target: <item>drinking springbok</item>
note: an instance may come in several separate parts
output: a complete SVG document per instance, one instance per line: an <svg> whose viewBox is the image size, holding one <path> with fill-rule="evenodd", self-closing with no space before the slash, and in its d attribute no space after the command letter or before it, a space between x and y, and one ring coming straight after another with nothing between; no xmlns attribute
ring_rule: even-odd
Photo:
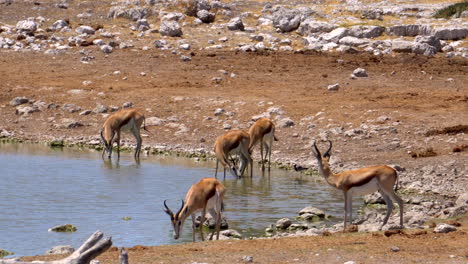
<svg viewBox="0 0 468 264"><path fill-rule="evenodd" d="M264 162L268 155L268 168L270 171L271 165L271 152L273 141L278 141L274 134L275 130L275 126L273 122L268 118L260 118L250 127L249 132L250 137L249 152L251 153L255 145L260 142L261 157L262 171L265 170ZM263 150L265 147L265 157L263 154Z"/></svg>
<svg viewBox="0 0 468 264"><path fill-rule="evenodd" d="M113 145L114 142L117 142L117 149L118 157L120 157L120 137L121 131L127 132L128 131L132 132L137 142L136 150L134 155L135 159L138 159L141 151L142 139L140 133L140 128L145 119L144 115L140 112L134 109L123 109L114 113L107 118L104 123L100 133L103 142L105 146L102 155L106 152L108 153L108 158L111 158ZM145 125L142 129L146 129Z"/></svg>
<svg viewBox="0 0 468 264"><path fill-rule="evenodd" d="M216 231L217 233L216 239L219 239L221 220L221 213L223 206L223 201L225 192L225 188L223 184L214 178L204 178L190 187L186 195L185 202L182 199L182 205L178 212L174 214L169 208L164 199L164 211L170 216L174 231L174 239L178 239L182 230L184 222L188 216L192 216L192 232L193 242L195 242L195 213L201 209L200 233L202 241L204 240L202 228L205 219L206 211L208 211L216 222L215 229L211 235L210 239L211 241Z"/></svg>
<svg viewBox="0 0 468 264"><path fill-rule="evenodd" d="M214 151L216 155L217 160L216 165L215 177L217 177L218 165L220 161L224 168L224 176L225 178L225 173L227 167L232 175L236 177L242 176L244 172L247 165L250 165L250 175L252 178L253 170L253 161L250 154L248 148L250 141L250 137L248 133L244 131L240 130L231 130L217 138L214 145ZM234 161L229 159L233 154L235 155L239 155L240 160L239 169L237 169Z"/></svg>

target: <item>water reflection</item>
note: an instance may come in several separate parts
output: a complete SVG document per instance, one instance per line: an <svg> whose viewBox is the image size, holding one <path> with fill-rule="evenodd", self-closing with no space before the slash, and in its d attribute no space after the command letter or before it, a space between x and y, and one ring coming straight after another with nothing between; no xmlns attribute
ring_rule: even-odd
<svg viewBox="0 0 468 264"><path fill-rule="evenodd" d="M168 199L168 205L179 206L190 186L202 178L214 175L215 162L198 162L193 159L185 159L161 156L151 157L142 157L140 163L135 161L132 154L122 153L121 158L101 159L101 152L75 149L51 149L43 145L13 144L0 144L0 166L2 167L0 191L0 212L9 212L0 217L0 246L19 255L42 254L53 246L67 243L77 248L93 231L100 230L107 235L112 235L115 246L154 245L188 242L192 241L190 221L186 222L181 239L176 242L172 236L172 228L168 216L162 211L164 199ZM316 182L316 178L282 170L262 171L255 165L253 177L234 178L228 174L225 179L217 178L226 186L225 213L231 228L238 230L246 236L263 235L264 228L282 217L295 217L298 211L307 206L314 206L323 210L329 214L341 217L343 205L342 194L320 181ZM50 233L45 230L55 225L71 223L78 227L78 231L71 234ZM131 221L123 221L122 217L131 217Z"/></svg>

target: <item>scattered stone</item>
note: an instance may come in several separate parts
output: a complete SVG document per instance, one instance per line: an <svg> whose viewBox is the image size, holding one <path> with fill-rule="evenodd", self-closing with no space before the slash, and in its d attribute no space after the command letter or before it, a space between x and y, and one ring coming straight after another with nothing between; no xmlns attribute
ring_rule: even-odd
<svg viewBox="0 0 468 264"><path fill-rule="evenodd" d="M166 122L162 119L157 117L149 117L145 119L146 125L149 126L159 126L164 124Z"/></svg>
<svg viewBox="0 0 468 264"><path fill-rule="evenodd" d="M225 109L223 108L218 108L214 111L214 115L217 116L221 115L221 114L225 113Z"/></svg>
<svg viewBox="0 0 468 264"><path fill-rule="evenodd" d="M243 262L248 263L254 262L253 261L253 257L251 256L243 256L242 258Z"/></svg>
<svg viewBox="0 0 468 264"><path fill-rule="evenodd" d="M226 27L230 30L234 31L237 30L244 31L245 29L244 25L241 18L239 17L238 17L231 19L226 25Z"/></svg>
<svg viewBox="0 0 468 264"><path fill-rule="evenodd" d="M17 106L16 109L16 114L19 115L23 115L32 113L40 111L38 107L34 106Z"/></svg>
<svg viewBox="0 0 468 264"><path fill-rule="evenodd" d="M365 69L361 68L358 68L353 71L353 76L358 77L368 77L367 71Z"/></svg>
<svg viewBox="0 0 468 264"><path fill-rule="evenodd" d="M206 10L201 10L197 12L197 17L204 23L210 23L214 22L215 18L215 13L212 13Z"/></svg>
<svg viewBox="0 0 468 264"><path fill-rule="evenodd" d="M159 33L164 36L177 37L181 37L183 33L182 34L182 29L178 22L174 21L167 20L163 20L161 23Z"/></svg>
<svg viewBox="0 0 468 264"><path fill-rule="evenodd" d="M231 238L235 238L240 239L242 238L242 236L238 231L231 229L226 229L228 230L224 230L220 232L221 235L226 236Z"/></svg>
<svg viewBox="0 0 468 264"><path fill-rule="evenodd" d="M57 20L57 21L53 23L50 27L50 30L54 31L58 31L65 28L68 28L69 26L68 22L64 20Z"/></svg>
<svg viewBox="0 0 468 264"><path fill-rule="evenodd" d="M192 60L192 57L184 55L183 55L179 58L184 62L188 62Z"/></svg>
<svg viewBox="0 0 468 264"><path fill-rule="evenodd" d="M292 223L292 221L288 218L283 218L279 220L278 220L276 224L276 228L284 230L288 228Z"/></svg>
<svg viewBox="0 0 468 264"><path fill-rule="evenodd" d="M329 85L327 88L329 91L338 91L340 87L339 83L334 83L336 84Z"/></svg>
<svg viewBox="0 0 468 264"><path fill-rule="evenodd" d="M399 252L400 250L401 249L397 246L392 246L391 249L392 252Z"/></svg>
<svg viewBox="0 0 468 264"><path fill-rule="evenodd" d="M278 29L282 32L290 32L297 29L299 26L301 19L301 14L298 10L292 9L281 8L274 12L273 15L273 26Z"/></svg>
<svg viewBox="0 0 468 264"><path fill-rule="evenodd" d="M278 127L283 128L291 127L295 125L294 121L290 118L289 117L285 117L278 120Z"/></svg>
<svg viewBox="0 0 468 264"><path fill-rule="evenodd" d="M61 246L56 246L49 250L45 252L45 255L65 254L69 254L74 252L75 250L74 248L69 245L59 245Z"/></svg>
<svg viewBox="0 0 468 264"><path fill-rule="evenodd" d="M75 30L75 32L82 34L86 34L90 35L95 34L95 29L89 26L82 25L82 26L77 27Z"/></svg>
<svg viewBox="0 0 468 264"><path fill-rule="evenodd" d="M71 113L77 112L81 110L81 108L73 104L64 104L61 108L62 110L67 111Z"/></svg>
<svg viewBox="0 0 468 264"><path fill-rule="evenodd" d="M85 110L81 112L80 111L79 115L83 116L91 114L93 112L90 110Z"/></svg>
<svg viewBox="0 0 468 264"><path fill-rule="evenodd" d="M307 36L311 35L310 34L323 32L327 33L333 30L337 27L336 25L321 21L317 21L313 19L309 18L307 18L307 19L301 22L296 32L300 35Z"/></svg>
<svg viewBox="0 0 468 264"><path fill-rule="evenodd" d="M106 106L102 105L97 105L95 109L93 111L96 113L107 113L108 109Z"/></svg>
<svg viewBox="0 0 468 264"><path fill-rule="evenodd" d="M108 45L103 45L101 46L100 47L101 51L104 53L109 54L113 52L113 50L112 46Z"/></svg>
<svg viewBox="0 0 468 264"><path fill-rule="evenodd" d="M61 225L53 227L48 229L49 232L73 232L77 231L77 227L71 224L64 224L66 225Z"/></svg>
<svg viewBox="0 0 468 264"><path fill-rule="evenodd" d="M28 103L30 100L29 98L25 97L17 97L15 98L10 101L10 105L13 106L17 106L19 105Z"/></svg>
<svg viewBox="0 0 468 264"><path fill-rule="evenodd" d="M457 230L458 229L454 226L447 224L443 223L438 225L434 228L434 232L437 233L447 233L452 232Z"/></svg>
<svg viewBox="0 0 468 264"><path fill-rule="evenodd" d="M34 21L36 19L32 18L28 18L27 20L22 20L17 22L16 27L17 31L21 32L25 32L34 33L37 29L38 28L38 24Z"/></svg>
<svg viewBox="0 0 468 264"><path fill-rule="evenodd" d="M310 206L309 206L303 209L298 213L300 217L301 218L308 221L319 221L324 218L326 217L325 213L321 210L317 208Z"/></svg>
<svg viewBox="0 0 468 264"><path fill-rule="evenodd" d="M468 205L468 192L461 194L457 199L455 203L458 206L463 206Z"/></svg>
<svg viewBox="0 0 468 264"><path fill-rule="evenodd" d="M125 108L129 108L133 107L133 103L131 102L125 102L122 107Z"/></svg>
<svg viewBox="0 0 468 264"><path fill-rule="evenodd" d="M223 129L226 130L230 130L232 127L230 124L226 123L223 124Z"/></svg>

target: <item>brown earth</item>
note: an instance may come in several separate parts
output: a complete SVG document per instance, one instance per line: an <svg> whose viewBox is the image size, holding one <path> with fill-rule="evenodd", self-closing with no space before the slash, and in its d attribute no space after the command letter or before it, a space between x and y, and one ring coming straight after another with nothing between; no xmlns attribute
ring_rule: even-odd
<svg viewBox="0 0 468 264"><path fill-rule="evenodd" d="M99 115L80 116L59 110L46 110L23 117L16 115L14 107L9 106L9 101L16 96L26 96L34 99L57 104L73 103L85 109L93 109L97 103L120 106L129 100L146 111L146 115L164 118L175 116L193 131L185 135L175 136L171 128L160 126L149 127L151 134L143 140L147 144L163 143L211 149L215 137L223 132L222 123L238 119L241 128L246 128L252 116L266 110L270 105L259 106L260 101L273 102L273 106L279 106L297 123L293 128L278 128L279 143L275 145L274 157L278 159L301 157L310 160L309 150L304 147L310 139L318 137L318 130L333 126L355 127L368 120L385 114L392 118L391 122L398 122L399 137L413 148L432 147L438 155L432 157L412 159L405 149L379 151L367 145L373 142L384 142L387 138L372 137L364 140L351 140L339 135L330 135L335 142L335 153L345 162L355 162L359 164L396 163L408 167L450 160L466 161L467 151L452 153L452 148L457 144L448 144L445 140L453 135L443 134L430 138L435 140L428 141L425 132L463 124L468 120L468 98L466 88L468 65L466 60L404 56L378 58L345 54L295 54L289 53L267 54L249 54L229 52L196 52L192 62L184 63L176 56L154 51L137 51L125 50L116 52L109 57L95 52L96 58L92 65L79 63L79 54L60 55L54 58L36 53L3 52L0 60L1 114L0 127L8 130L25 139L41 140L53 137L96 135L103 118ZM209 242L171 246L137 247L130 249L130 263L190 263L194 261L212 263L240 263L243 255L252 255L256 263L342 263L352 259L360 263L463 263L467 261L468 238L462 225L462 231L448 234L429 234L418 236L395 235L389 238L371 234L339 234L328 237L313 237L266 240ZM59 120L66 117L81 121L86 126L74 129L55 129L50 117ZM322 110L324 119L312 121L318 126L310 130L298 124L301 118L314 115ZM221 116L220 122L204 119L208 116L214 117L213 112L219 106L236 113L233 117ZM353 80L348 76L357 67L367 68L369 78ZM101 263L117 263L117 251L111 251L100 257ZM336 92L328 92L326 86L339 81L341 88ZM218 76L225 78L218 84L212 83L211 78ZM220 69L237 74L234 78L223 75ZM83 89L83 93L77 95L67 92L73 89ZM400 252L391 252L391 246L400 246ZM94 82L89 86L81 85L86 79ZM115 76L111 73L120 70L122 75Z"/></svg>
<svg viewBox="0 0 468 264"><path fill-rule="evenodd" d="M271 239L264 239L233 241L214 241L191 243L181 245L159 246L136 246L129 249L129 263L136 263L239 263L245 263L242 259L246 256L253 256L253 263L344 263L351 260L359 263L468 263L468 239L467 230L468 218L466 217L460 221L462 225L458 231L446 234L438 234L428 230L407 230L388 237L382 233L337 233L329 236ZM119 254L117 248L113 248L97 258L102 264L118 263ZM25 260L50 260L63 258L65 256L40 256L23 258Z"/></svg>

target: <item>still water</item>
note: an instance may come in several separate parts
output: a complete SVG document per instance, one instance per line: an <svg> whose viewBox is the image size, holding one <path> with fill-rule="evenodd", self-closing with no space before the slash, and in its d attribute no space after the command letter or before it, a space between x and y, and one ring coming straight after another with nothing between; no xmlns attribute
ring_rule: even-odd
<svg viewBox="0 0 468 264"><path fill-rule="evenodd" d="M112 236L114 246L156 245L182 243L191 241L191 220L186 221L181 240L175 241L172 236L172 228L168 217L163 211L163 200L168 199L168 204L173 211L177 211L189 187L203 177L210 177L214 175L214 162L197 162L191 159L167 157L154 157L142 158L140 164L136 164L130 154L123 154L119 162L115 160L103 162L99 152L94 151L70 149L51 149L45 146L34 144L0 144L0 248L14 252L16 256L42 254L55 245L70 245L76 248L80 245L96 230L102 230L105 236ZM300 209L310 205L322 209L328 214L341 218L343 205L342 194L313 177L282 170L274 170L270 173L262 176L261 171L255 168L253 178L236 179L228 174L225 180L221 179L227 190L225 198L225 215L231 228L235 229L247 236L264 235L264 229L270 224L283 217L294 217ZM79 231L72 233L58 233L46 231L51 227L68 223L76 225ZM132 217L126 222L122 217Z"/></svg>

